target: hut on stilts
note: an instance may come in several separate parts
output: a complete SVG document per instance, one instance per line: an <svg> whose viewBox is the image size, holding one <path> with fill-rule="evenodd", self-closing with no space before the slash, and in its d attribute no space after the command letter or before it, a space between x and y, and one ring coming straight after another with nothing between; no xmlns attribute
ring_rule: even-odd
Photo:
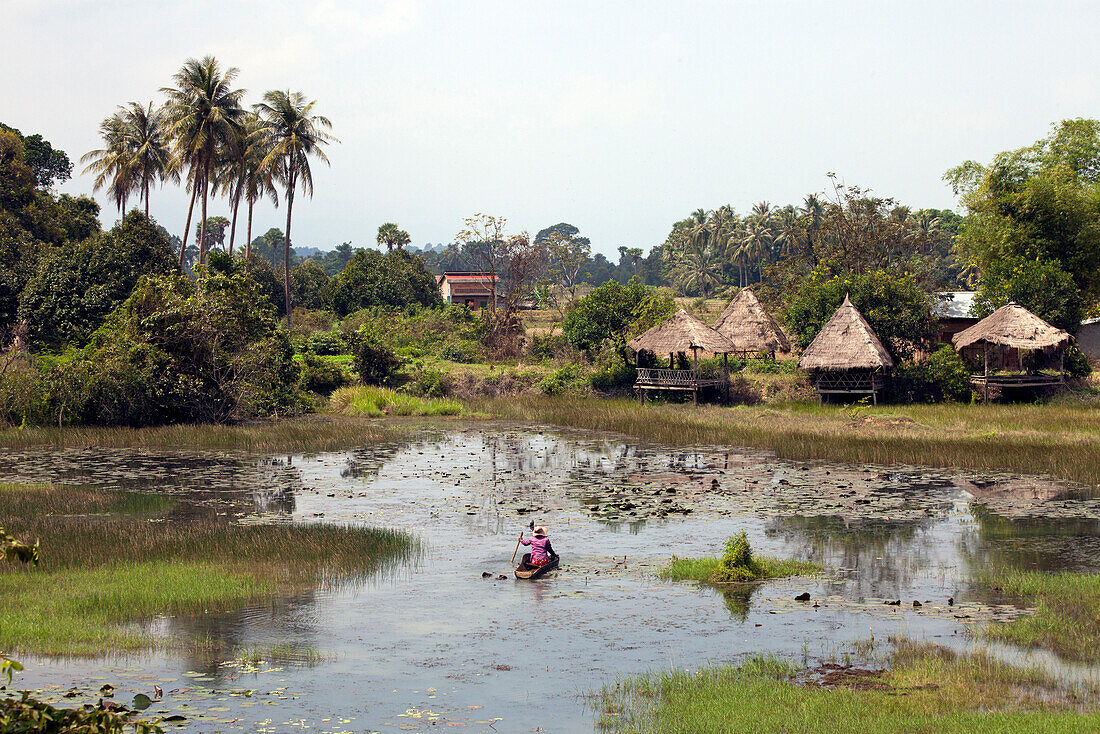
<svg viewBox="0 0 1100 734"><path fill-rule="evenodd" d="M984 402L989 403L991 384L1003 395L1006 390L1025 388L1032 389L1047 389L1059 386L1065 383L1064 360L1065 351L1073 339L1070 334L1049 324L1025 308L1012 302L999 308L976 324L955 335L952 340L956 351L970 357L980 356L983 372L970 377L972 384L982 390ZM990 374L990 368L1002 374Z"/></svg>
<svg viewBox="0 0 1100 734"><path fill-rule="evenodd" d="M846 296L844 301L824 326L799 359L799 367L809 372L820 403L826 394L869 394L876 405L879 393L885 385L885 372L894 366L894 362L866 320Z"/></svg>
<svg viewBox="0 0 1100 734"><path fill-rule="evenodd" d="M635 389L642 404L648 391L688 391L692 393L693 404L697 402L700 388L717 387L723 390L727 401L729 397L728 354L736 349L727 337L681 308L675 315L628 342L626 346L636 352L647 351L660 356L669 355L669 368L638 368ZM723 356L723 370L720 378L700 376L698 365L699 351ZM675 369L675 355L692 353L692 365L690 369Z"/></svg>
<svg viewBox="0 0 1100 734"><path fill-rule="evenodd" d="M744 288L733 298L719 317L714 328L732 341L736 350L730 353L736 357L747 359L769 354L773 360L777 352L790 352L790 346L788 338L778 324L762 306L750 288Z"/></svg>

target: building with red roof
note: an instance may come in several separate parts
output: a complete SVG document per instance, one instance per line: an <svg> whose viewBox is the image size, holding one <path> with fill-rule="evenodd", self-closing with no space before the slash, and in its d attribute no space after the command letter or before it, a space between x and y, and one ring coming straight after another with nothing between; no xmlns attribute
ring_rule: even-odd
<svg viewBox="0 0 1100 734"><path fill-rule="evenodd" d="M446 272L436 278L444 301L456 305L465 305L472 309L480 309L488 306L493 297L495 284L499 281L498 277L489 273L465 271L461 272Z"/></svg>

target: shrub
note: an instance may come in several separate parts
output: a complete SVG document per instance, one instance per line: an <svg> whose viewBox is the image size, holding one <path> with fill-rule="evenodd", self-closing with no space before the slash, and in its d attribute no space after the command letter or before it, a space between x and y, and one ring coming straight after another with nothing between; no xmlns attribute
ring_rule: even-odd
<svg viewBox="0 0 1100 734"><path fill-rule="evenodd" d="M968 367L951 346L943 345L922 363L902 362L895 369L891 379L893 397L895 401L909 403L931 403L947 401L965 401L969 399L971 392Z"/></svg>
<svg viewBox="0 0 1100 734"><path fill-rule="evenodd" d="M391 383L402 365L402 361L393 350L378 340L372 335L368 329L364 328L360 332L353 347L354 366L363 384L377 386L386 385Z"/></svg>
<svg viewBox="0 0 1100 734"><path fill-rule="evenodd" d="M1087 356L1075 345L1069 348L1065 354L1064 368L1068 376L1075 378L1080 378L1088 376L1092 371L1091 365Z"/></svg>
<svg viewBox="0 0 1100 734"><path fill-rule="evenodd" d="M754 581L763 575L760 566L753 557L751 548L748 541L746 532L744 530L727 540L724 554L711 580L720 583Z"/></svg>
<svg viewBox="0 0 1100 734"><path fill-rule="evenodd" d="M412 395L431 398L442 398L446 392L445 380L446 375L443 371L427 367L423 365L417 365L408 375L408 380L402 389Z"/></svg>
<svg viewBox="0 0 1100 734"><path fill-rule="evenodd" d="M545 360L559 359L568 354L570 346L569 341L564 334L558 335L533 335L530 346L530 355L538 359Z"/></svg>
<svg viewBox="0 0 1100 734"><path fill-rule="evenodd" d="M302 389L319 394L326 395L350 383L350 378L340 365L315 354L306 353L302 357L300 384Z"/></svg>
<svg viewBox="0 0 1100 734"><path fill-rule="evenodd" d="M669 292L643 285L633 278L627 286L612 280L592 290L589 295L577 301L563 322L563 333L571 345L590 354L597 352L605 341L610 341L620 351L625 349L625 343L633 336L643 332L675 313L675 302Z"/></svg>
<svg viewBox="0 0 1100 734"><path fill-rule="evenodd" d="M476 350L469 342L449 341L442 348L439 353L440 358L446 360L459 363L468 363L474 361L476 354Z"/></svg>
<svg viewBox="0 0 1100 734"><path fill-rule="evenodd" d="M598 368L590 377L590 384L593 389L605 392L621 390L628 390L632 388L637 375L636 369L624 363L617 363Z"/></svg>
<svg viewBox="0 0 1100 734"><path fill-rule="evenodd" d="M334 330L332 331L321 331L310 334L305 343L306 350L316 355L339 355L347 353L347 346L340 332Z"/></svg>
<svg viewBox="0 0 1100 734"><path fill-rule="evenodd" d="M570 393L581 393L586 392L588 387L583 370L579 365L568 365L557 370L539 383L539 388L544 394L552 396L562 395Z"/></svg>

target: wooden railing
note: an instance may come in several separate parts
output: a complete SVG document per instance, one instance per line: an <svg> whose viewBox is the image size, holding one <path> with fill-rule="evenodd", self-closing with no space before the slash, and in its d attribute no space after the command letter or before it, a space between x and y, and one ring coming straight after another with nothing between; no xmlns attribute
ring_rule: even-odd
<svg viewBox="0 0 1100 734"><path fill-rule="evenodd" d="M665 368L638 368L635 386L649 388L680 389L693 389L703 386L722 385L724 381L721 377L712 377L697 375L694 370L671 369Z"/></svg>

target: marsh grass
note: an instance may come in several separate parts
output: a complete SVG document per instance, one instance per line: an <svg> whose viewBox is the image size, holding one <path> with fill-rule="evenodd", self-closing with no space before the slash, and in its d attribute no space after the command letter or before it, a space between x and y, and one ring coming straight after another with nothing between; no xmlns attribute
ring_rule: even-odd
<svg viewBox="0 0 1100 734"><path fill-rule="evenodd" d="M349 447L383 442L392 438L398 430L370 421L348 417L302 416L282 420L260 421L237 425L197 424L136 428L72 427L56 428L42 427L8 428L0 429L0 448L15 449L35 446L136 448L141 449L174 448L290 453L336 450Z"/></svg>
<svg viewBox="0 0 1100 734"><path fill-rule="evenodd" d="M618 433L668 445L724 445L768 448L781 457L795 460L818 459L857 463L924 465L980 470L1004 469L1033 474L1045 474L1094 486L1100 484L1100 411L1090 404L1001 405L989 406L955 404L869 407L852 410L839 406L799 404L726 407L719 406L643 405L624 399L543 398L525 397L516 399L469 401L468 407L496 417Z"/></svg>
<svg viewBox="0 0 1100 734"><path fill-rule="evenodd" d="M17 531L40 541L42 550L38 567L0 567L0 650L57 655L87 655L150 647L157 642L136 623L161 614L222 611L274 594L284 594L310 588L342 586L394 566L419 551L416 542L406 534L393 531L330 525L237 525L220 518L176 520L170 515L147 518L148 506L123 497L121 506L144 514L49 514L59 508L100 508L110 506L109 492L83 488L32 487L14 490L9 486L0 491L0 515Z"/></svg>
<svg viewBox="0 0 1100 734"><path fill-rule="evenodd" d="M175 505L174 501L167 497L144 493L88 489L74 490L68 487L49 485L29 485L0 483L0 507L6 517L52 516L59 515L124 514L134 516L145 516L165 513Z"/></svg>
<svg viewBox="0 0 1100 734"><path fill-rule="evenodd" d="M673 558L669 564L658 573L660 578L673 581L694 581L710 584L724 583L716 580L716 575L720 570L721 558ZM769 579L813 575L821 572L823 567L815 563L790 559L776 559L763 556L753 556L758 572L755 579L746 579L746 581L763 581Z"/></svg>
<svg viewBox="0 0 1100 734"><path fill-rule="evenodd" d="M253 645L236 648L232 656L232 662L240 667L270 664L290 665L312 667L324 661L328 658L314 648L306 646L293 645L286 643L275 643L263 645Z"/></svg>
<svg viewBox="0 0 1100 734"><path fill-rule="evenodd" d="M901 642L889 668L878 677L858 678L859 686L828 688L808 684L797 668L773 658L757 658L736 666L706 668L697 672L673 671L638 676L605 687L590 700L599 715L598 727L610 732L686 734L690 732L826 732L849 731L886 732L1073 732L1093 730L1100 725L1100 714L1081 712L1087 705L1074 694L1058 690L1041 671L1015 668L978 653L959 655L935 647Z"/></svg>
<svg viewBox="0 0 1100 734"><path fill-rule="evenodd" d="M400 416L455 416L463 413L463 406L459 401L447 399L421 398L397 392L387 388L364 386L339 388L330 396L329 407L331 412L342 415L373 417L380 417L385 415Z"/></svg>
<svg viewBox="0 0 1100 734"><path fill-rule="evenodd" d="M1021 597L1036 604L1035 613L1006 623L994 623L985 626L982 631L984 636L1026 647L1042 647L1068 659L1092 663L1100 662L1100 574L1073 573L1069 572L1049 573L1011 569L994 572L980 579L981 583L1003 594Z"/></svg>

